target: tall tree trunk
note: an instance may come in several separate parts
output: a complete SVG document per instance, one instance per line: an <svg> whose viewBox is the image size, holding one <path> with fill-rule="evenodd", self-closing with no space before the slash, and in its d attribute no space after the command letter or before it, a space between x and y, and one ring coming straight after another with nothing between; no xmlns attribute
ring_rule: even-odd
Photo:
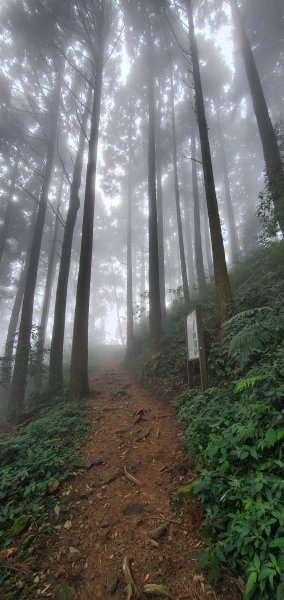
<svg viewBox="0 0 284 600"><path fill-rule="evenodd" d="M160 102L160 95L156 115L157 115L156 122L156 167L157 189L157 215L158 237L159 268L160 293L161 301L161 308L162 320L164 321L166 317L165 283L164 247L164 236L163 213L163 202L162 179L161 150L161 125Z"/></svg>
<svg viewBox="0 0 284 600"><path fill-rule="evenodd" d="M142 232L141 254L141 321L144 318L146 310L146 300L145 296L146 288L146 283L145 262L145 243L144 236L145 230L144 225L143 223Z"/></svg>
<svg viewBox="0 0 284 600"><path fill-rule="evenodd" d="M193 113L191 124L191 159L192 181L193 204L194 208L194 236L195 258L195 262L199 292L203 294L206 287L206 281L204 268L200 221L200 206L198 184L197 167L196 160L197 156L196 147L196 137L195 116Z"/></svg>
<svg viewBox="0 0 284 600"><path fill-rule="evenodd" d="M157 346L161 340L162 332L162 323L160 294L159 271L158 231L157 222L156 183L155 135L155 106L153 56L153 43L149 24L148 39L147 67L148 69L148 105L149 109L148 122L148 186L149 208L149 318L150 338L153 346Z"/></svg>
<svg viewBox="0 0 284 600"><path fill-rule="evenodd" d="M126 356L129 357L133 353L135 344L134 335L133 304L133 291L132 260L132 213L133 191L133 176L132 171L133 155L132 122L133 121L132 106L130 106L128 137L128 174L127 197L127 331L126 352Z"/></svg>
<svg viewBox="0 0 284 600"><path fill-rule="evenodd" d="M29 238L27 251L21 271L19 279L17 291L10 318L6 340L4 356L4 371L2 375L2 380L8 385L10 384L12 372L12 360L14 349L16 333L21 309L25 287L30 257L30 247L33 239L36 216L36 211L34 207L32 219L29 229L28 238Z"/></svg>
<svg viewBox="0 0 284 600"><path fill-rule="evenodd" d="M222 322L228 317L230 304L232 303L232 294L226 264L223 240L214 179L211 155L204 103L199 64L198 50L195 36L192 6L192 0L187 0L190 45L194 83L196 107L199 130L204 176L205 187L213 254L214 274L217 298L220 317Z"/></svg>
<svg viewBox="0 0 284 600"><path fill-rule="evenodd" d="M49 388L51 393L56 392L62 393L64 387L63 378L63 360L64 338L66 317L67 297L68 284L70 268L74 230L80 205L79 191L81 186L85 142L85 138L92 95L92 90L90 86L88 92L79 135L78 147L74 167L70 193L70 198L64 231L56 294L53 329L51 342L49 372Z"/></svg>
<svg viewBox="0 0 284 600"><path fill-rule="evenodd" d="M204 241L205 251L208 273L211 280L213 279L214 273L213 267L212 250L211 238L210 233L208 217L207 206L205 198L204 197L202 201L203 213L203 219Z"/></svg>
<svg viewBox="0 0 284 600"><path fill-rule="evenodd" d="M11 180L5 213L4 218L4 222L1 230L0 237L0 264L1 264L4 253L6 242L9 232L10 226L12 219L15 206L13 201L13 197L15 192L19 166L19 150L18 150L15 157L14 164L12 170Z"/></svg>
<svg viewBox="0 0 284 600"><path fill-rule="evenodd" d="M113 281L114 295L115 299L116 309L117 318L119 335L121 340L121 345L124 346L124 339L122 327L121 322L119 307L119 297L118 297L116 281L115 275L113 270L112 268Z"/></svg>
<svg viewBox="0 0 284 600"><path fill-rule="evenodd" d="M42 369L44 358L44 349L46 336L46 332L50 306L51 295L55 274L57 261L56 258L56 252L58 241L58 235L59 219L57 215L55 215L55 221L48 262L47 274L45 283L43 304L41 318L39 327L37 347L36 366L37 370L36 377L36 385L37 389L40 389L42 381ZM58 191L57 208L57 213L59 213L62 198L63 182L63 172L60 178L60 182Z"/></svg>
<svg viewBox="0 0 284 600"><path fill-rule="evenodd" d="M227 221L229 234L229 240L230 254L232 263L235 263L238 259L238 255L240 250L239 243L235 221L232 201L230 184L226 154L225 147L224 138L221 126L219 112L217 107L215 107L217 119L217 131L219 140L220 150L220 155L223 173L226 202Z"/></svg>
<svg viewBox="0 0 284 600"><path fill-rule="evenodd" d="M33 307L41 245L43 230L53 167L55 150L57 137L57 130L61 89L62 74L61 73L62 67L58 67L54 95L52 103L51 127L49 133L47 157L43 179L41 195L38 210L26 281L22 310L13 376L11 386L10 403L9 410L11 419L17 419L19 415L24 400L28 369L30 346L30 342L32 327Z"/></svg>
<svg viewBox="0 0 284 600"><path fill-rule="evenodd" d="M260 79L251 47L246 34L241 14L239 9L237 0L230 0L232 15L240 43L253 104L262 144L265 163L269 184L277 218L283 235L284 235L284 171L280 153L275 133L268 110Z"/></svg>
<svg viewBox="0 0 284 600"><path fill-rule="evenodd" d="M178 231L179 249L180 260L182 280L183 291L185 307L189 307L188 306L190 302L188 282L187 274L187 270L185 258L184 243L182 227L181 212L180 204L179 183L178 178L177 155L176 127L175 118L174 90L173 81L173 74L171 71L171 112L172 132L173 154L174 182L175 196L177 220Z"/></svg>
<svg viewBox="0 0 284 600"><path fill-rule="evenodd" d="M89 397L88 368L88 328L91 272L93 241L94 213L97 163L97 155L101 106L102 85L104 58L105 32L102 26L99 35L95 67L95 78L88 157L85 194L80 258L77 288L75 313L72 348L70 384L70 397L74 398L79 397Z"/></svg>
<svg viewBox="0 0 284 600"><path fill-rule="evenodd" d="M191 227L190 209L189 204L187 200L185 200L184 205L184 219L185 227L186 249L186 253L188 268L188 274L189 288L190 290L194 288L195 282L194 262L193 249L193 245Z"/></svg>

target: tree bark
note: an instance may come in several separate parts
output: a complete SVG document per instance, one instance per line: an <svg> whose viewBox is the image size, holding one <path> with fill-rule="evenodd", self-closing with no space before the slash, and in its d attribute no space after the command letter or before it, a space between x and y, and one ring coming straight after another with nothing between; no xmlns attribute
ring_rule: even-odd
<svg viewBox="0 0 284 600"><path fill-rule="evenodd" d="M61 71L61 65L57 70L56 81L52 103L51 126L49 134L47 156L41 194L36 221L34 234L26 281L19 332L11 389L9 410L11 419L16 421L19 415L24 401L30 350L30 342L32 327L33 307L41 245L43 231L52 173L57 136L57 131L62 78Z"/></svg>
<svg viewBox="0 0 284 600"><path fill-rule="evenodd" d="M197 154L196 149L196 138L195 115L192 115L191 128L191 159L192 181L193 204L194 208L194 238L195 258L195 262L198 286L200 294L204 293L206 286L206 281L204 268L202 244L200 221L200 204L199 197L198 182L196 158Z"/></svg>
<svg viewBox="0 0 284 600"><path fill-rule="evenodd" d="M204 103L200 72L198 52L195 35L192 8L192 0L187 0L190 45L194 83L196 107L200 138L206 196L213 255L214 275L218 306L221 322L228 318L232 297L231 288L227 270L222 233L215 186L207 124Z"/></svg>
<svg viewBox="0 0 284 600"><path fill-rule="evenodd" d="M132 261L132 213L133 191L133 176L132 172L133 154L132 125L133 117L132 110L132 106L130 106L128 138L128 174L127 197L127 331L126 352L126 356L129 357L133 353L135 344L134 335L133 304L133 292Z"/></svg>
<svg viewBox="0 0 284 600"><path fill-rule="evenodd" d="M89 396L88 368L88 328L90 293L91 272L93 241L94 214L98 143L101 106L102 84L104 60L105 33L103 26L99 32L97 52L95 66L95 79L91 123L86 181L80 258L77 288L71 360L70 398L81 398Z"/></svg>
<svg viewBox="0 0 284 600"><path fill-rule="evenodd" d="M13 200L13 196L15 192L19 166L19 150L17 151L12 171L11 180L9 192L9 196L7 200L7 203L4 217L4 221L0 235L0 266L1 264L4 253L6 243L9 232L10 226L12 219L15 206Z"/></svg>
<svg viewBox="0 0 284 600"><path fill-rule="evenodd" d="M70 193L70 197L69 206L64 231L56 294L53 329L51 342L49 372L49 385L50 393L62 393L64 387L63 376L63 355L67 300L67 293L71 259L73 236L78 212L80 205L79 191L81 186L85 141L85 134L87 127L92 91L90 86L88 93L80 130L77 152L74 167Z"/></svg>
<svg viewBox="0 0 284 600"><path fill-rule="evenodd" d="M180 263L181 267L182 283L185 307L188 307L190 301L188 283L186 262L185 259L184 243L182 227L181 212L180 204L179 183L178 178L177 155L176 127L175 118L174 90L173 81L173 74L171 71L171 115L172 133L173 155L174 183L177 220L179 247Z"/></svg>
<svg viewBox="0 0 284 600"><path fill-rule="evenodd" d="M56 256L56 251L58 240L58 235L59 219L55 214L55 220L53 234L50 251L48 259L48 263L47 274L45 283L44 296L41 318L38 335L37 347L36 366L37 370L36 377L36 385L37 389L41 389L42 377L42 370L44 358L44 351L47 325L50 307L50 303L52 290L56 268L57 261ZM61 203L63 186L63 172L61 175L58 193L57 206L57 211L59 212Z"/></svg>
<svg viewBox="0 0 284 600"><path fill-rule="evenodd" d="M12 361L15 343L15 338L22 304L25 287L30 255L30 247L28 247L22 268L20 274L17 291L10 318L5 345L4 360L4 366L2 376L2 382L8 386L11 382L12 368ZM32 242L34 231L36 216L36 212L34 209L28 235L29 239L28 244Z"/></svg>
<svg viewBox="0 0 284 600"><path fill-rule="evenodd" d="M162 324L160 294L159 271L158 231L157 222L156 183L155 135L155 109L154 86L153 55L153 43L149 24L147 45L148 91L148 105L149 109L148 120L148 186L149 208L149 319L150 337L153 347L158 346L162 336Z"/></svg>
<svg viewBox="0 0 284 600"><path fill-rule="evenodd" d="M190 214L190 208L187 199L185 199L184 204L184 217L185 229L186 249L186 253L188 269L188 274L189 290L193 289L195 285L195 277L194 264L193 247L192 234L191 227L192 229Z"/></svg>
<svg viewBox="0 0 284 600"><path fill-rule="evenodd" d="M276 215L283 235L284 235L284 171L280 153L275 133L268 110L263 90L253 54L249 41L246 34L243 21L237 0L230 0L233 20L238 36L243 57L254 109L262 144L264 157L268 179Z"/></svg>
<svg viewBox="0 0 284 600"><path fill-rule="evenodd" d="M219 141L220 151L220 155L224 180L225 195L226 201L227 223L228 224L229 238L230 255L232 264L236 263L238 259L238 255L240 250L239 243L235 221L233 207L230 184L226 154L225 147L224 138L221 126L219 113L217 107L215 107L216 114L217 120L217 130Z"/></svg>
<svg viewBox="0 0 284 600"><path fill-rule="evenodd" d="M160 103L160 96L156 113L157 116L156 121L156 168L157 190L157 215L158 237L159 268L160 293L161 301L161 310L162 320L165 321L166 315L165 285L165 275L164 252L164 235L163 212L163 202L162 179L161 150L161 144L160 133L161 126Z"/></svg>
<svg viewBox="0 0 284 600"><path fill-rule="evenodd" d="M209 278L212 280L214 276L213 267L212 251L212 247L210 233L208 217L207 206L205 198L204 197L202 201L203 213L203 218L204 238L204 242L206 259Z"/></svg>

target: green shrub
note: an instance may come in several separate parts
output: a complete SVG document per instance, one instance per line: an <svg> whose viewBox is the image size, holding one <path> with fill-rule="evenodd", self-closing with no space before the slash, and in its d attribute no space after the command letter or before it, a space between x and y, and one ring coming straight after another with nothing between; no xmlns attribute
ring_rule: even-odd
<svg viewBox="0 0 284 600"><path fill-rule="evenodd" d="M21 539L17 543L20 552L27 554L22 550L26 543L22 536L28 526L44 529L49 520L59 514L60 508L55 496L47 494L48 488L55 479L60 481L65 479L74 473L76 458L79 454L78 443L86 437L89 431L89 425L86 414L87 405L82 401L67 402L63 400L55 406L46 408L37 419L26 425L19 426L13 435L0 435L0 466L1 470L0 487L0 543L3 548L15 545L13 538L18 535ZM10 584L10 579L13 574L9 569L0 570L0 586ZM33 537L29 534L29 540Z"/></svg>

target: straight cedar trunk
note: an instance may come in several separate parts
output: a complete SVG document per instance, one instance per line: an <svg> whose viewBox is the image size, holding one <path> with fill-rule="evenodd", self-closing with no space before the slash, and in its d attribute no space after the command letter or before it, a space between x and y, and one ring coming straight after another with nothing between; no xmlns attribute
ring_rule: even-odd
<svg viewBox="0 0 284 600"><path fill-rule="evenodd" d="M130 107L128 137L128 174L127 197L127 331L126 352L126 356L130 357L134 350L135 343L134 336L133 300L133 277L132 254L132 213L133 191L133 176L132 172L133 154L132 123L133 119L132 108L130 105ZM119 321L119 326L121 331L120 319Z"/></svg>
<svg viewBox="0 0 284 600"><path fill-rule="evenodd" d="M57 215L55 215L55 220L51 245L48 261L47 275L45 283L43 304L38 336L37 350L36 363L37 371L35 380L37 389L40 389L42 380L42 370L44 358L44 350L46 335L46 331L50 308L50 303L57 262L56 252L58 241L58 237L59 219ZM57 212L59 213L61 203L63 186L63 172L61 175L58 193L57 206Z"/></svg>
<svg viewBox="0 0 284 600"><path fill-rule="evenodd" d="M10 226L12 219L15 206L13 201L13 197L15 192L17 179L18 175L19 165L19 151L17 151L12 171L11 181L10 186L4 218L4 222L1 230L0 237L0 264L1 264L5 249L6 242L8 237Z"/></svg>
<svg viewBox="0 0 284 600"><path fill-rule="evenodd" d="M166 317L166 305L165 282L164 240L163 208L162 174L161 155L161 126L160 103L160 94L156 115L156 168L157 190L157 215L158 237L159 268L160 293L161 303L161 308L162 320L164 321Z"/></svg>
<svg viewBox="0 0 284 600"><path fill-rule="evenodd" d="M193 245L191 227L190 211L189 204L186 200L184 203L184 217L185 227L186 249L186 253L188 269L188 273L189 289L191 290L194 288L195 284L194 260L193 251Z"/></svg>
<svg viewBox="0 0 284 600"><path fill-rule="evenodd" d="M217 107L215 107L217 118L217 132L219 140L220 151L220 155L224 180L225 195L226 201L227 221L228 225L229 237L230 257L233 264L237 262L240 249L239 244L233 209L233 205L232 201L230 184L226 154L223 134L220 121L219 112Z"/></svg>
<svg viewBox="0 0 284 600"><path fill-rule="evenodd" d="M180 260L182 280L183 291L185 307L189 307L188 306L190 302L187 272L185 257L184 243L182 227L181 212L180 204L179 183L178 179L177 156L176 128L175 117L174 93L173 80L173 74L171 71L171 116L172 132L173 154L174 182L175 196L177 220Z"/></svg>
<svg viewBox="0 0 284 600"><path fill-rule="evenodd" d="M121 345L124 346L125 340L124 342L124 337L122 327L120 315L119 306L119 297L118 297L116 281L115 275L113 270L112 269L113 281L114 281L113 285L114 293L116 308L117 319L118 327L119 334L121 342Z"/></svg>
<svg viewBox="0 0 284 600"><path fill-rule="evenodd" d="M155 132L155 105L154 82L153 57L153 43L149 24L147 47L148 89L148 108L149 112L148 117L148 186L149 208L149 320L150 336L151 342L154 347L159 345L162 335L162 323L160 293L159 270L158 230L157 221L156 182Z"/></svg>
<svg viewBox="0 0 284 600"><path fill-rule="evenodd" d="M63 360L64 338L66 317L67 297L68 284L70 268L74 230L80 205L79 191L81 186L85 141L85 134L87 127L89 112L92 96L92 90L90 86L88 93L80 130L77 152L74 167L70 193L70 198L64 231L56 294L53 328L50 353L49 376L49 387L50 393L61 393L64 387L63 376Z"/></svg>
<svg viewBox="0 0 284 600"><path fill-rule="evenodd" d="M24 293L30 257L30 248L28 246L23 266L21 270L17 291L10 318L7 335L5 346L4 359L4 371L2 375L2 380L8 385L10 384L12 372L12 359L14 351L15 339ZM29 239L28 243L30 247L33 237L36 217L36 212L34 209L33 213L32 220L29 230Z"/></svg>
<svg viewBox="0 0 284 600"><path fill-rule="evenodd" d="M195 36L192 7L192 0L187 0L189 31L190 49L191 53L197 116L201 148L206 196L212 246L215 284L219 311L221 322L225 321L228 317L232 298L231 288L228 275L225 257L224 247L214 179L211 155L204 103L199 64L198 50Z"/></svg>
<svg viewBox="0 0 284 600"><path fill-rule="evenodd" d="M102 85L104 58L105 33L103 26L99 32L98 46L95 65L95 77L93 101L91 119L91 127L89 143L84 208L81 247L78 278L74 323L71 362L70 387L70 398L76 398L89 397L88 366L88 327L90 294L91 272L93 241L94 214L97 161L97 155L101 106Z"/></svg>
<svg viewBox="0 0 284 600"><path fill-rule="evenodd" d="M141 300L141 321L144 318L146 309L146 300L145 296L146 286L145 262L145 249L144 238L145 230L144 225L143 223L142 234L141 256L141 295L142 293Z"/></svg>
<svg viewBox="0 0 284 600"><path fill-rule="evenodd" d="M200 204L199 197L198 182L196 158L197 154L196 149L196 138L195 115L193 115L191 123L191 158L192 180L193 208L194 206L194 237L195 259L198 287L200 295L204 293L206 286L206 281L204 268L202 244L200 220Z"/></svg>
<svg viewBox="0 0 284 600"><path fill-rule="evenodd" d="M208 274L211 280L213 280L214 274L213 270L212 247L210 233L208 217L207 206L205 198L203 198L202 207L203 205L203 219L204 239L204 243L206 259L208 271Z"/></svg>
<svg viewBox="0 0 284 600"><path fill-rule="evenodd" d="M230 0L233 20L235 25L243 57L254 109L262 144L264 157L268 179L276 215L283 235L284 235L284 171L280 153L274 129L269 114L260 79L251 47L247 37L237 0Z"/></svg>
<svg viewBox="0 0 284 600"><path fill-rule="evenodd" d="M57 70L56 81L52 105L51 126L49 134L47 156L40 200L37 215L34 234L25 286L17 347L16 352L14 369L11 387L9 412L11 420L17 420L19 416L24 400L28 370L32 325L33 309L38 267L44 225L49 192L53 167L57 136L57 131L62 79L61 66Z"/></svg>

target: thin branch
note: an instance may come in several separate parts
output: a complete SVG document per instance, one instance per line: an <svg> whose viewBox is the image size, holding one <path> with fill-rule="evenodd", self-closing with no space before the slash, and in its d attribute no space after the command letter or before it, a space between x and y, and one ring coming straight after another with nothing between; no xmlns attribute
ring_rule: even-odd
<svg viewBox="0 0 284 600"><path fill-rule="evenodd" d="M106 58L104 62L104 67L108 61L111 57L117 46L121 38L123 32L125 28L125 25L123 25L123 26L117 38L117 39L114 44L107 58Z"/></svg>
<svg viewBox="0 0 284 600"><path fill-rule="evenodd" d="M196 159L192 157L189 157L184 154L182 156L186 159L191 160L200 164L203 165L203 162Z"/></svg>
<svg viewBox="0 0 284 600"><path fill-rule="evenodd" d="M39 201L34 194L33 194L22 184L20 180L18 180L18 183L23 190L39 205Z"/></svg>

